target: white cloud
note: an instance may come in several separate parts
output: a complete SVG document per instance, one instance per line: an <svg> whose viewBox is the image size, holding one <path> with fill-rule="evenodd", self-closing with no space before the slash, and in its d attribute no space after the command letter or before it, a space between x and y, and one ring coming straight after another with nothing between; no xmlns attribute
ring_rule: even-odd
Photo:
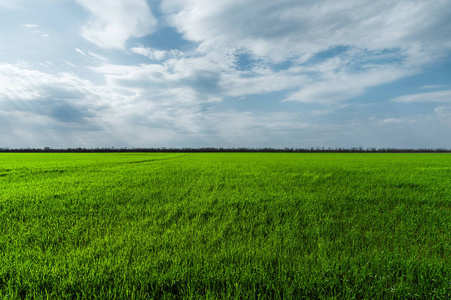
<svg viewBox="0 0 451 300"><path fill-rule="evenodd" d="M178 50L159 50L146 47L139 45L139 46L131 48L130 50L134 53L142 55L147 57L152 60L160 61L168 58L175 57L183 56L182 52Z"/></svg>
<svg viewBox="0 0 451 300"><path fill-rule="evenodd" d="M363 71L353 73L345 70L325 71L322 72L323 79L310 83L299 90L291 94L287 97L286 101L294 101L311 103L332 104L357 96L363 93L366 88L394 81L398 79L412 74L412 71L390 66L380 66Z"/></svg>
<svg viewBox="0 0 451 300"><path fill-rule="evenodd" d="M88 24L83 27L82 34L84 38L102 48L117 49L123 49L127 40L132 37L142 37L155 32L157 25L157 20L152 14L145 0L98 0L94 1L88 0L77 0L83 7L91 13L91 19Z"/></svg>
<svg viewBox="0 0 451 300"><path fill-rule="evenodd" d="M202 83L198 90L186 80L199 74L198 66L214 71L214 67L198 59L185 59L159 64L132 66L105 65L93 69L105 76L106 85L100 86L69 73L52 74L35 70L25 65L0 64L0 81L4 83L0 87L0 125L3 129L0 137L5 147L111 147L131 146L138 147L197 147L201 146L232 147L289 147L332 146L421 147L426 144L431 147L445 147L444 131L438 132L433 130L437 125L449 124L449 107L440 107L435 110L436 116L424 116L401 118L395 116L352 121L342 124L328 124L311 122L302 112L267 112L227 110L214 110L210 102L199 102Z"/></svg>
<svg viewBox="0 0 451 300"><path fill-rule="evenodd" d="M139 54L147 57L153 60L162 60L167 57L165 56L167 55L166 51L152 49L139 46L140 47L136 47L129 49L134 53Z"/></svg>
<svg viewBox="0 0 451 300"><path fill-rule="evenodd" d="M303 85L311 84L311 81L309 77L303 74L293 74L288 71L275 71L268 69L260 74L256 74L252 76L247 76L246 72L230 72L224 75L221 85L225 95L233 97L240 97L255 94L262 94L298 88Z"/></svg>
<svg viewBox="0 0 451 300"><path fill-rule="evenodd" d="M50 36L50 34L44 33L37 29L41 27L41 26L37 24L23 24L22 26L27 29L28 29L30 33L37 34L44 38L49 38Z"/></svg>
<svg viewBox="0 0 451 300"><path fill-rule="evenodd" d="M439 106L434 109L434 112L438 115L445 116L443 115L450 116L451 116L451 106L449 105L441 105L443 106Z"/></svg>
<svg viewBox="0 0 451 300"><path fill-rule="evenodd" d="M104 61L102 62L107 62L108 60L107 58L91 51L88 51L86 52L78 48L73 49L78 53L80 54L89 60L93 58L97 60Z"/></svg>
<svg viewBox="0 0 451 300"><path fill-rule="evenodd" d="M71 73L58 73L52 74L36 70L27 64L14 65L10 64L0 64L0 81L4 84L0 85L0 123L3 129L0 136L5 147L41 147L45 146L60 147L104 147L134 144L128 138L133 135L133 125L124 123L121 117L134 111L134 95L122 90L116 90L103 86L96 85ZM166 131L159 136L170 136ZM119 132L123 132L121 136L117 136Z"/></svg>
<svg viewBox="0 0 451 300"><path fill-rule="evenodd" d="M80 54L86 57L88 56L84 51L78 48L73 49Z"/></svg>
<svg viewBox="0 0 451 300"><path fill-rule="evenodd" d="M107 58L100 55L92 52L91 51L87 52L90 53L88 54L95 58L102 61L108 61L108 59Z"/></svg>
<svg viewBox="0 0 451 300"><path fill-rule="evenodd" d="M222 96L220 83L221 71L216 64L207 59L200 57L169 59L162 64L144 64L137 66L132 66L105 64L99 67L89 68L92 70L104 76L105 80L110 88L127 90L138 95L149 95L149 101L159 101L172 104L187 103L195 104L220 101Z"/></svg>
<svg viewBox="0 0 451 300"><path fill-rule="evenodd" d="M23 24L22 26L26 28L32 29L33 28L38 28L41 26L37 24Z"/></svg>
<svg viewBox="0 0 451 300"><path fill-rule="evenodd" d="M177 105L182 103L196 105L203 103L220 102L226 97L240 97L253 94L261 94L275 92L299 87L301 83L306 84L312 81L305 75L296 73L294 74L288 70L282 71L274 71L270 69L260 69L258 74L249 76L248 72L239 71L231 67L229 63L217 63L217 57L206 56L178 57L171 58L157 64L142 64L138 66L133 66L106 64L90 69L104 76L109 87L116 89L125 89L140 95L150 95L148 101L169 103ZM140 48L140 50L147 50L147 48Z"/></svg>
<svg viewBox="0 0 451 300"><path fill-rule="evenodd" d="M282 1L262 0L221 0L217 1L201 0L162 0L163 11L167 13L169 22L181 32L185 38L200 43L200 49L205 49L231 47L248 49L255 55L275 60L283 60L289 57L305 58L336 45L345 45L371 50L401 48L411 49L419 41L422 47L432 49L438 44L449 43L447 33L451 27L448 21L451 9L448 1L434 0L426 2L402 0L394 1L351 0L343 1L328 0L319 2L286 0Z"/></svg>
<svg viewBox="0 0 451 300"><path fill-rule="evenodd" d="M23 65L0 64L0 81L4 83L0 87L0 110L5 111L26 111L58 120L71 119L75 117L80 122L89 117L97 110L115 105L115 101L119 102L124 98L120 95L103 87L94 85L89 81L78 77L70 73L62 73L52 74L39 71ZM52 62L46 62L47 65L51 66ZM43 108L47 106L47 110Z"/></svg>
<svg viewBox="0 0 451 300"><path fill-rule="evenodd" d="M431 92L427 93L423 93L407 95L397 97L391 100L393 102L402 102L406 103L423 102L451 102L451 90L445 90L443 91Z"/></svg>
<svg viewBox="0 0 451 300"><path fill-rule="evenodd" d="M441 88L444 86L440 85L424 85L426 86L421 86L420 89L434 89Z"/></svg>
<svg viewBox="0 0 451 300"><path fill-rule="evenodd" d="M214 61L228 61L230 54L248 53L251 59L259 59L262 69L254 68L248 73L238 71L234 65L231 69L222 69L221 85L229 90L228 94L234 96L294 89L285 100L318 103L330 105L363 94L367 88L394 81L420 72L422 67L440 57L448 54L451 49L451 40L447 34L451 29L451 7L447 1L433 0L427 2L403 0L391 1L352 0L338 2L334 0L317 1L227 0L212 1L205 0L163 0L161 6L169 24L177 28L185 39L198 43L197 51L212 60L213 52L218 56ZM278 71L274 64L287 61L291 64L288 71ZM140 49L142 56L145 49Z"/></svg>
<svg viewBox="0 0 451 300"><path fill-rule="evenodd" d="M52 68L56 66L55 65L53 62L49 61L47 61L39 63L39 65L46 67Z"/></svg>
<svg viewBox="0 0 451 300"><path fill-rule="evenodd" d="M393 124L393 123L398 124L404 123L406 121L401 118L387 118L380 121L381 126L382 125Z"/></svg>

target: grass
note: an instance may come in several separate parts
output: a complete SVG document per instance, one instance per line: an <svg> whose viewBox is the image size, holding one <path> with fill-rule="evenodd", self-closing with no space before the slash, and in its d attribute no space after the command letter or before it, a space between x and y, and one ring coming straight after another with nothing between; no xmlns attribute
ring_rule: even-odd
<svg viewBox="0 0 451 300"><path fill-rule="evenodd" d="M259 153L133 154L0 154L0 299L291 299L451 299L451 156L447 154L267 154Z"/></svg>

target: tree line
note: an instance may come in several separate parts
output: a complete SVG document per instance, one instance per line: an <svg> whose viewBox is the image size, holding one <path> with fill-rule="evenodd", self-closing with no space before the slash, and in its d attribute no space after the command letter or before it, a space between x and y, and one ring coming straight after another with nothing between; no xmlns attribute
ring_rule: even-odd
<svg viewBox="0 0 451 300"><path fill-rule="evenodd" d="M117 148L113 147L99 148L55 148L46 147L42 148L19 148L15 149L5 148L0 148L0 153L117 153L121 152L126 153L138 152L157 153L196 153L207 152L230 153L316 153L451 153L451 149L439 148L432 149L430 148L419 148L415 149L405 148L365 148L361 147L343 148L329 148L321 147L299 148L292 148L288 147L282 148L271 148L267 147L263 148L250 148L242 147L234 148L212 147L190 148L168 148L164 147L156 148L144 148L140 147L136 148Z"/></svg>

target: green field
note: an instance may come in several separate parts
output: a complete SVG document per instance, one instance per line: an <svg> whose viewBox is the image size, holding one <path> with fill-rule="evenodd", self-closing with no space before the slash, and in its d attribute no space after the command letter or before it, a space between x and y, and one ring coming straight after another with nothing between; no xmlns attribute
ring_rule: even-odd
<svg viewBox="0 0 451 300"><path fill-rule="evenodd" d="M451 299L451 154L325 154L229 153L117 154L0 154L0 299L216 299Z"/></svg>

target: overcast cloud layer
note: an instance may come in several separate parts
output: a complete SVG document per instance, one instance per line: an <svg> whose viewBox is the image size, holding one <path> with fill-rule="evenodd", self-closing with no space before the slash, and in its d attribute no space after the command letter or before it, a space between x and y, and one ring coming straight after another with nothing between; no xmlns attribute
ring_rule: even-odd
<svg viewBox="0 0 451 300"><path fill-rule="evenodd" d="M334 1L262 0L108 0L88 1L18 0L13 2L0 0L0 147L226 147L374 147L451 148L451 0L414 1L410 0L373 1L359 0Z"/></svg>

